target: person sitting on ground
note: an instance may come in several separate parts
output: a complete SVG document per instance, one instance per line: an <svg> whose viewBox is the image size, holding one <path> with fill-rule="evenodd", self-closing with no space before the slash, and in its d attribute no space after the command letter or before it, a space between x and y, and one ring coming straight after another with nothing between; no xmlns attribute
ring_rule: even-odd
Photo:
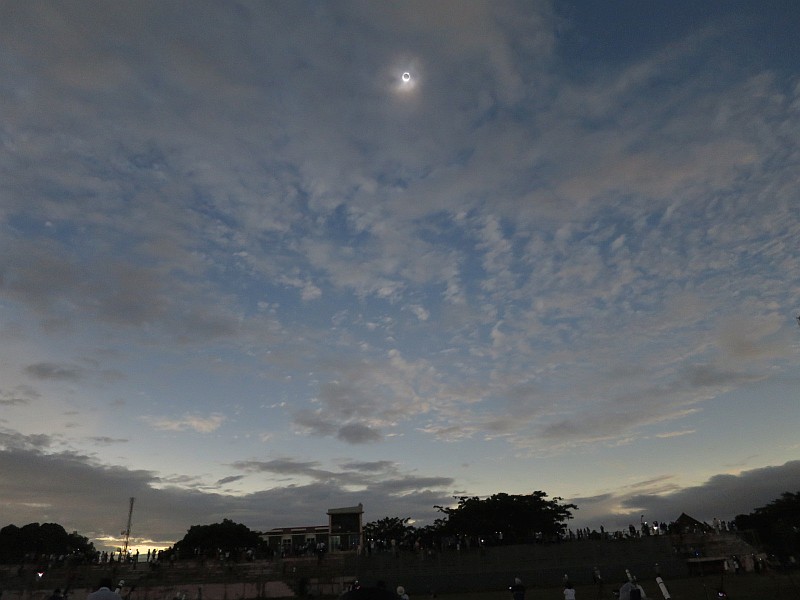
<svg viewBox="0 0 800 600"><path fill-rule="evenodd" d="M576 595L575 590L571 583L567 581L564 586L563 594L564 596L564 600L576 600Z"/></svg>
<svg viewBox="0 0 800 600"><path fill-rule="evenodd" d="M646 600L646 595L644 589L635 581L627 581L620 587L618 596L619 600Z"/></svg>
<svg viewBox="0 0 800 600"><path fill-rule="evenodd" d="M633 582L626 580L620 587L617 594L618 600L631 600L630 597L631 590L633 587Z"/></svg>
<svg viewBox="0 0 800 600"><path fill-rule="evenodd" d="M110 578L104 578L100 580L97 590L91 593L87 596L87 600L122 600L120 594L115 591L112 591L111 586L113 585Z"/></svg>
<svg viewBox="0 0 800 600"><path fill-rule="evenodd" d="M512 593L512 600L524 600L526 588L522 583L522 580L518 577L514 579L514 584L509 588Z"/></svg>

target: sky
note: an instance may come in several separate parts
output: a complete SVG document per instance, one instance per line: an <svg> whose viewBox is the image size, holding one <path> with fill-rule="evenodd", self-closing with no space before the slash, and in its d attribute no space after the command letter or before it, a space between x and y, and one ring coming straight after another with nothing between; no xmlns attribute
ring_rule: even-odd
<svg viewBox="0 0 800 600"><path fill-rule="evenodd" d="M683 512L701 520L731 519L800 489L800 327L800 14L800 4L788 1L419 1L125 2L8 0L0 6L0 526L53 521L90 538L99 547L118 547L133 496L132 546L165 547L182 538L189 526L231 519L254 529L325 524L327 509L363 504L365 522L395 515L430 524L455 497L541 492L579 506L568 526L615 529L645 520L672 521Z"/></svg>

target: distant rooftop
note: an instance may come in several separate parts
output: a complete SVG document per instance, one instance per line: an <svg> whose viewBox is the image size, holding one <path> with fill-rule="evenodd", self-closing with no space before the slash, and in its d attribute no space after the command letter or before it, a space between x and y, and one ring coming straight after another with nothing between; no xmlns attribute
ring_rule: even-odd
<svg viewBox="0 0 800 600"><path fill-rule="evenodd" d="M336 508L328 509L327 513L328 515L341 514L363 514L363 504L359 503L357 506L351 507Z"/></svg>

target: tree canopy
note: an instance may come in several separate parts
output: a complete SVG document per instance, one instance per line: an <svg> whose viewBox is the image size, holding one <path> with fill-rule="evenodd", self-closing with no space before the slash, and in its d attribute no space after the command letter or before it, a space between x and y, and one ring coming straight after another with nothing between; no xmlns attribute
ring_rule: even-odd
<svg viewBox="0 0 800 600"><path fill-rule="evenodd" d="M392 517L385 517L382 519L364 524L363 530L364 534L366 540L373 540L391 543L391 540L395 540L399 543L403 541L408 536L412 535L415 530L413 526L409 525L410 518Z"/></svg>
<svg viewBox="0 0 800 600"><path fill-rule="evenodd" d="M477 497L459 497L456 507L434 507L447 516L440 526L445 532L455 535L464 535L486 540L500 539L509 543L521 543L539 539L550 539L560 534L566 527L565 521L572 517L572 510L578 510L575 504L560 504L562 498L547 499L547 494L540 490L527 495L515 495L499 493L484 499Z"/></svg>
<svg viewBox="0 0 800 600"><path fill-rule="evenodd" d="M69 556L78 554L83 555L94 553L94 546L87 538L76 533L67 533L63 526L53 523L32 523L19 527L12 524L0 529L0 563L19 563L26 557L39 557L43 555Z"/></svg>
<svg viewBox="0 0 800 600"><path fill-rule="evenodd" d="M207 525L195 525L190 527L186 535L173 547L185 556L190 556L198 552L205 555L215 551L234 552L248 548L257 549L262 543L259 533L251 530L245 525L236 523L229 519L223 519L222 523Z"/></svg>
<svg viewBox="0 0 800 600"><path fill-rule="evenodd" d="M772 552L784 557L796 554L800 549L800 492L794 493L784 492L781 497L762 507L757 508L749 514L738 515L734 520L736 527L739 531L754 531L758 536L758 540Z"/></svg>

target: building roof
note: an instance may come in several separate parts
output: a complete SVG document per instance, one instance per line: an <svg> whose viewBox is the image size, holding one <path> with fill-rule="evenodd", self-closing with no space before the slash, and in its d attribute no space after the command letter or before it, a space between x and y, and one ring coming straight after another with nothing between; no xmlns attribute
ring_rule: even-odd
<svg viewBox="0 0 800 600"><path fill-rule="evenodd" d="M352 507L334 508L328 509L327 513L328 515L341 514L363 514L363 506L360 502L357 506Z"/></svg>
<svg viewBox="0 0 800 600"><path fill-rule="evenodd" d="M318 525L316 526L294 527L280 527L271 529L262 533L262 535L280 535L296 534L311 533L323 533L328 532L329 528L328 525Z"/></svg>
<svg viewBox="0 0 800 600"><path fill-rule="evenodd" d="M713 527L712 527L705 523L697 520L690 516L685 513L682 513L675 522L682 528L694 529L701 531L713 531Z"/></svg>

